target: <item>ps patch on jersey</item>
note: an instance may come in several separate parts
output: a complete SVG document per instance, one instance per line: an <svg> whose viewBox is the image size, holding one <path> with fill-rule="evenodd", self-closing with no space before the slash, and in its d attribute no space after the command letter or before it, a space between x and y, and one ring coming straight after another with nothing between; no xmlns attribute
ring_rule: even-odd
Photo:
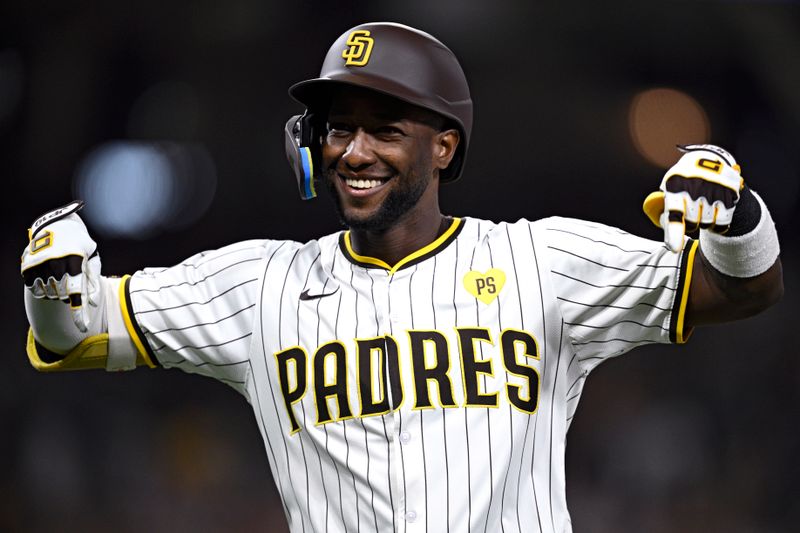
<svg viewBox="0 0 800 533"><path fill-rule="evenodd" d="M576 412L587 376L599 363L639 345L681 340L691 256L671 253L661 242L648 241L611 227L564 218L502 223L460 218L437 240L394 265L354 253L345 231L305 243L269 240L245 242L190 258L175 267L139 272L131 278L128 291L134 318L155 358L164 366L213 377L241 392L251 403L277 487L295 531L395 531L406 528L410 512L421 531L528 531L527 524L542 524L542 532L571 532L566 504L564 456L567 431Z"/></svg>
<svg viewBox="0 0 800 533"><path fill-rule="evenodd" d="M477 271L471 271L466 274L463 279L463 283L466 290L476 298L487 305L491 303L498 295L505 283L506 279L505 274L501 269L493 268L484 273Z"/></svg>

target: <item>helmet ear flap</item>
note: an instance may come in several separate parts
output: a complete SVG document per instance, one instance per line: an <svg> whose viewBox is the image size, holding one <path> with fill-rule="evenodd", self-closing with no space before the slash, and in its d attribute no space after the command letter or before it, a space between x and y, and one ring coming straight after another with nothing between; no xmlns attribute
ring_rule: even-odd
<svg viewBox="0 0 800 533"><path fill-rule="evenodd" d="M320 143L321 131L314 115L307 111L302 115L292 116L287 122L285 128L285 150L288 162L295 175L301 198L305 200L311 199L317 196L315 183L319 176L321 164L321 148Z"/></svg>

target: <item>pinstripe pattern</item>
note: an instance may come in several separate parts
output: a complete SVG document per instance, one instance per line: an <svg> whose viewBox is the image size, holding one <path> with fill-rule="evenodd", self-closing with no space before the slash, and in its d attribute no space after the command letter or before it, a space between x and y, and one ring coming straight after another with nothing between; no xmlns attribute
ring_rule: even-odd
<svg viewBox="0 0 800 533"><path fill-rule="evenodd" d="M573 418L588 374L598 363L643 344L669 341L682 270L679 255L669 253L662 245L604 226L571 219L551 218L535 222L499 223L470 219L460 221L453 237L436 245L419 259L392 273L349 256L338 234L304 244L284 241L249 241L195 256L172 268L142 270L130 279L130 299L137 325L161 365L216 378L245 395L254 410L291 531L454 531L555 532L572 531L565 499L564 453L568 428ZM478 280L499 284L498 269L505 279L485 301L478 298ZM317 423L323 401L332 420ZM509 353L503 352L505 334L514 337ZM367 397L362 397L359 379L368 381ZM386 409L361 417L362 409ZM321 383L315 382L314 369L325 375ZM424 351L412 359L412 345ZM359 341L373 348L358 352ZM335 372L342 356L344 374ZM521 402L534 401L533 413ZM361 377L359 368L373 372Z"/></svg>

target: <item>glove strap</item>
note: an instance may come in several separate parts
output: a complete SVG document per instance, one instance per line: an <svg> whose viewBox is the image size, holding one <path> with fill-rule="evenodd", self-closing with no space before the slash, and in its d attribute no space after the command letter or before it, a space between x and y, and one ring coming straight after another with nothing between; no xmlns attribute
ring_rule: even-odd
<svg viewBox="0 0 800 533"><path fill-rule="evenodd" d="M80 200L75 200L66 205L44 214L36 219L29 230L29 240L33 241L36 237L39 231L45 227L74 213L78 212L83 207L84 202Z"/></svg>
<svg viewBox="0 0 800 533"><path fill-rule="evenodd" d="M776 229L770 214L764 202L753 190L749 192L758 205L748 205L750 200L745 200L745 206L737 206L736 214L740 207L745 207L742 218L733 222L727 236L704 230L700 231L700 245L704 255L711 265L722 274L739 278L750 278L763 273L773 265L778 257L780 250ZM757 223L753 226L752 220L755 207L759 207ZM738 233L749 226L753 229L743 235Z"/></svg>

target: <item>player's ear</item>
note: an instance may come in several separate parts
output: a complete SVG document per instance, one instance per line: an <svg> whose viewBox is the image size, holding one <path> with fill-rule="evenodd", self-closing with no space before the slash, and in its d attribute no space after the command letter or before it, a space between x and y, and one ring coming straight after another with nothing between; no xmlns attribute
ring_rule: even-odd
<svg viewBox="0 0 800 533"><path fill-rule="evenodd" d="M460 134L458 130L454 129L448 129L437 133L434 137L433 154L433 158L434 166L441 170L447 168L455 154L458 145L460 141Z"/></svg>

